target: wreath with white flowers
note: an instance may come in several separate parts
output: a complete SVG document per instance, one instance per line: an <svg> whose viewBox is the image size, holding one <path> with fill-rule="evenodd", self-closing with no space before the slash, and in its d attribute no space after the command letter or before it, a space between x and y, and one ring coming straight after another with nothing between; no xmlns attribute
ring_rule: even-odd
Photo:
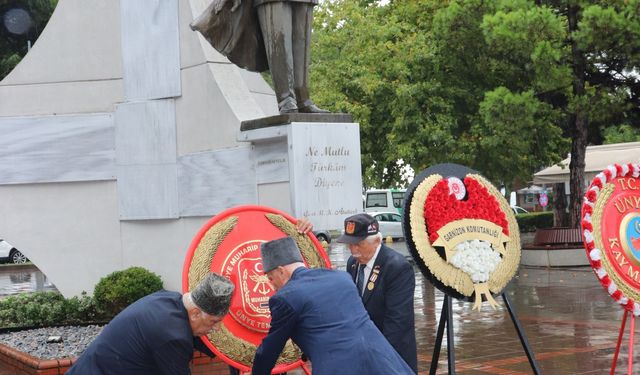
<svg viewBox="0 0 640 375"><path fill-rule="evenodd" d="M620 276L613 272L607 271L612 269L610 263L602 251L603 243L601 236L596 230L600 229L599 220L602 215L603 207L608 197L602 193L610 189L612 181L617 178L633 177L637 179L640 175L640 164L629 163L620 165L616 164L610 165L604 170L595 176L584 196L582 208L581 225L584 244L591 265L600 282L605 288L611 297L626 310L631 312L636 316L640 316L640 305L636 301L640 299L640 293L625 283Z"/></svg>
<svg viewBox="0 0 640 375"><path fill-rule="evenodd" d="M429 168L418 175L407 191L403 221L407 245L423 274L439 289L454 298L476 302L474 308L480 308L481 299L486 299L492 306L496 305L491 295L499 294L516 273L520 259L520 243L517 223L508 203L491 183L470 169L459 165L446 164Z"/></svg>
<svg viewBox="0 0 640 375"><path fill-rule="evenodd" d="M488 281L491 273L495 270L497 266L502 260L498 252L494 251L489 242L475 239L462 242L456 246L456 251L450 261L451 264L467 273L471 278L474 283L483 283Z"/></svg>

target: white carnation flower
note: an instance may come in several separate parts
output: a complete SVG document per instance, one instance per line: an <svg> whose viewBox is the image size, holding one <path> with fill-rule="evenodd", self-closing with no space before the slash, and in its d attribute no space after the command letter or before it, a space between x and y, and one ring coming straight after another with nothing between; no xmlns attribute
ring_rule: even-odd
<svg viewBox="0 0 640 375"><path fill-rule="evenodd" d="M469 241L465 241L459 244L455 248L456 252L450 261L451 264L470 275L474 283L486 282L501 260L501 256L498 252L493 250L490 243L482 240L473 240Z"/></svg>

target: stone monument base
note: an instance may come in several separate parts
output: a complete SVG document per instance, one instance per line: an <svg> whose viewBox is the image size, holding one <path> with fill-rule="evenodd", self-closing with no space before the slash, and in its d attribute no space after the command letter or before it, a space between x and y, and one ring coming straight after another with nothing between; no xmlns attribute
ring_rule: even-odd
<svg viewBox="0 0 640 375"><path fill-rule="evenodd" d="M362 180L361 175L359 125L353 122L350 114L301 114L295 113L267 117L243 122L238 140L251 143L256 176L258 203L279 209L298 217L308 217L314 224L315 228L329 230L342 228L344 218L362 211Z"/></svg>

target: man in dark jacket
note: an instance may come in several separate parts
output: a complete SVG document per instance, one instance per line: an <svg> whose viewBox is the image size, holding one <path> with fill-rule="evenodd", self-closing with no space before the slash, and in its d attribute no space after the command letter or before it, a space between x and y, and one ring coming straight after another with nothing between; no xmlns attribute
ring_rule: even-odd
<svg viewBox="0 0 640 375"><path fill-rule="evenodd" d="M71 375L187 375L191 372L189 366L194 350L194 345L204 347L198 336L204 335L219 327L220 322L228 311L234 286L231 282L222 276L210 272L192 292L182 295L176 292L160 291L144 297L130 305L112 319L66 374Z"/></svg>
<svg viewBox="0 0 640 375"><path fill-rule="evenodd" d="M363 303L372 320L389 342L413 370L417 374L417 348L415 334L414 306L413 301L415 286L415 275L412 267L402 255L390 248L382 244L382 236L379 231L379 225L376 219L366 213L351 216L346 219L344 225L344 234L337 239L338 242L346 243L352 255L348 260L346 269L356 284Z"/></svg>
<svg viewBox="0 0 640 375"><path fill-rule="evenodd" d="M356 374L379 375L408 375L414 373L411 369L385 339L369 318L348 275L340 271L325 269L307 269L295 242L290 236L261 244L261 251L263 268L277 292L270 298L269 303L272 318L269 332L257 350L253 363L252 375L265 375L270 374L286 342L290 337L311 360L314 375Z"/></svg>

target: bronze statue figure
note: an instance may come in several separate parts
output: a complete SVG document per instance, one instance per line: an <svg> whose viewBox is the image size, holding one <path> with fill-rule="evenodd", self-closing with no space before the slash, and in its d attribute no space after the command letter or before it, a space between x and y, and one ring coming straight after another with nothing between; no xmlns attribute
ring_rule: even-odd
<svg viewBox="0 0 640 375"><path fill-rule="evenodd" d="M310 98L308 87L309 80L310 42L313 14L313 8L319 0L214 0L204 12L190 26L203 35L211 45L235 64L251 71L260 72L270 69L280 113L328 113L328 111L317 107Z"/></svg>

